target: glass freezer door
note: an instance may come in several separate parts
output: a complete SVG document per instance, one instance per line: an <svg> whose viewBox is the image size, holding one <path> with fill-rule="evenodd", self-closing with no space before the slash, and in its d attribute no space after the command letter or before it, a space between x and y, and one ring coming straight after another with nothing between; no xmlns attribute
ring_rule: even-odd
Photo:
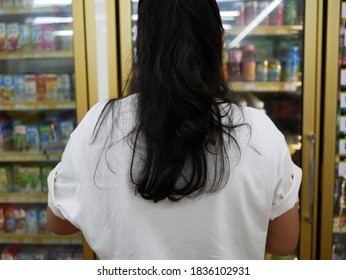
<svg viewBox="0 0 346 280"><path fill-rule="evenodd" d="M59 160L69 137L76 124L75 66L74 61L73 38L74 34L72 10L72 0L0 0L0 7L0 259L83 259L81 235L61 237L54 235L48 230L46 206L47 202L47 175Z"/></svg>
<svg viewBox="0 0 346 280"><path fill-rule="evenodd" d="M280 130L284 134L294 161L297 165L301 167L302 128L303 81L304 51L304 1L287 0L283 1L233 1L219 0L220 13L225 31L224 60L224 75L234 92L239 95L242 104L262 110L269 116ZM286 258L295 258L298 256L289 256ZM274 259L274 256L267 256Z"/></svg>

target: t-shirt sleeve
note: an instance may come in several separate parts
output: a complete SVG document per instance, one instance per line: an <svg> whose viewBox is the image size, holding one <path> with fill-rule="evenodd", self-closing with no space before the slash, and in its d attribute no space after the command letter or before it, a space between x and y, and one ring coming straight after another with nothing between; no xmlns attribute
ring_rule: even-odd
<svg viewBox="0 0 346 280"><path fill-rule="evenodd" d="M296 203L299 202L299 192L302 176L302 172L300 168L293 163L292 159L290 154L286 142L282 136L282 151L281 151L283 155L280 159L280 164L278 173L279 175L277 184L275 188L274 193L272 205L272 210L270 215L270 219L272 220L280 216L286 212L293 208Z"/></svg>
<svg viewBox="0 0 346 280"><path fill-rule="evenodd" d="M66 147L62 159L54 169L50 173L48 177L48 206L56 216L62 219L69 221L77 227L78 227L76 219L78 215L78 183L77 176L71 156L71 148L73 139L70 138L69 142Z"/></svg>
<svg viewBox="0 0 346 280"><path fill-rule="evenodd" d="M78 170L78 160L80 160L76 152L77 148L90 142L92 134L91 132L96 123L101 112L107 101L100 102L90 109L81 122L73 132L70 137L65 149L61 160L55 168L50 173L48 177L48 206L57 217L67 220L79 228L78 222L81 211L81 197L82 193L79 189L80 181Z"/></svg>

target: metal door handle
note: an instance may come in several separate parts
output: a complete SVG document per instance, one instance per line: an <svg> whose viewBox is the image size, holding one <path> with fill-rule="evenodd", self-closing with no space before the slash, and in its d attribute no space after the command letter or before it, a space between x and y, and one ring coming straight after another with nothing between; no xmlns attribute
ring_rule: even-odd
<svg viewBox="0 0 346 280"><path fill-rule="evenodd" d="M314 189L314 179L315 175L314 172L315 152L315 135L316 134L312 133L308 135L310 142L310 148L309 167L309 214L307 219L309 224L312 224L313 209Z"/></svg>

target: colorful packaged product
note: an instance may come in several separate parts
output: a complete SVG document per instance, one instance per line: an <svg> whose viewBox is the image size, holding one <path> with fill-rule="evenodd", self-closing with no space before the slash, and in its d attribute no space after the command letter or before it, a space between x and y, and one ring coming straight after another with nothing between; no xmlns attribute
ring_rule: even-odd
<svg viewBox="0 0 346 280"><path fill-rule="evenodd" d="M16 210L12 207L7 207L4 212L5 220L5 227L4 225L5 232L10 233L11 233L15 232L16 228L15 211Z"/></svg>
<svg viewBox="0 0 346 280"><path fill-rule="evenodd" d="M3 192L8 192L10 188L9 171L8 167L0 167L0 193Z"/></svg>
<svg viewBox="0 0 346 280"><path fill-rule="evenodd" d="M29 234L37 234L38 232L38 214L37 209L33 208L31 208L26 210L26 232Z"/></svg>
<svg viewBox="0 0 346 280"><path fill-rule="evenodd" d="M40 143L40 147L41 151L46 152L57 152L61 150L62 150L63 146L60 140L59 133L58 128L59 130L58 124L54 122L50 124L45 124L39 125Z"/></svg>
<svg viewBox="0 0 346 280"><path fill-rule="evenodd" d="M50 173L52 169L52 167L50 166L45 166L41 167L41 189L42 193L48 193L48 184L47 180L48 176Z"/></svg>
<svg viewBox="0 0 346 280"><path fill-rule="evenodd" d="M18 51L19 49L19 24L17 23L8 23L7 26L7 40L8 46L7 46L9 51Z"/></svg>
<svg viewBox="0 0 346 280"><path fill-rule="evenodd" d="M44 234L50 233L49 232L49 231L47 219L47 213L46 209L40 209L38 212L38 227L39 233Z"/></svg>
<svg viewBox="0 0 346 280"><path fill-rule="evenodd" d="M15 7L24 7L25 5L25 1L27 0L14 0L14 3Z"/></svg>
<svg viewBox="0 0 346 280"><path fill-rule="evenodd" d="M30 168L29 177L30 175L31 188L30 193L41 193L41 179L40 168L38 167L32 167Z"/></svg>
<svg viewBox="0 0 346 280"><path fill-rule="evenodd" d="M36 102L36 75L25 75L25 100L29 102Z"/></svg>
<svg viewBox="0 0 346 280"><path fill-rule="evenodd" d="M52 133L51 132L51 128L50 124L42 124L37 128L39 128L40 146L40 150L44 152L47 152L49 145L51 141L51 137Z"/></svg>
<svg viewBox="0 0 346 280"><path fill-rule="evenodd" d="M14 260L16 253L19 251L20 247L17 243L16 245L11 245L5 248L1 253L1 259L4 260Z"/></svg>
<svg viewBox="0 0 346 280"><path fill-rule="evenodd" d="M4 97L3 99L4 95L3 97L4 93L4 85L3 76L4 75L0 74L0 101L3 101Z"/></svg>
<svg viewBox="0 0 346 280"><path fill-rule="evenodd" d="M19 46L20 50L24 52L27 51L31 51L32 49L32 25L30 24L20 24L19 27Z"/></svg>
<svg viewBox="0 0 346 280"><path fill-rule="evenodd" d="M14 75L14 100L17 101L25 101L25 75L19 74L18 75Z"/></svg>
<svg viewBox="0 0 346 280"><path fill-rule="evenodd" d="M0 51L6 51L7 49L7 36L6 27L6 23L1 23L0 21Z"/></svg>
<svg viewBox="0 0 346 280"><path fill-rule="evenodd" d="M72 120L67 120L59 123L59 129L61 137L61 140L64 145L66 145L70 137L70 136L74 129L75 125L74 121Z"/></svg>
<svg viewBox="0 0 346 280"><path fill-rule="evenodd" d="M67 74L62 74L58 76L58 100L61 101L67 101L71 100L72 91L71 88L70 76Z"/></svg>
<svg viewBox="0 0 346 280"><path fill-rule="evenodd" d="M24 234L26 231L26 220L25 216L26 216L25 210L21 208L17 209L15 209L16 228L16 233L19 234Z"/></svg>
<svg viewBox="0 0 346 280"><path fill-rule="evenodd" d="M14 0L2 0L2 6L3 8L7 8L14 7Z"/></svg>
<svg viewBox="0 0 346 280"><path fill-rule="evenodd" d="M43 24L45 25L41 25L41 29L42 35L40 39L39 48L40 50L51 51L56 50L57 43L57 39L55 35L56 29L56 25L54 24Z"/></svg>
<svg viewBox="0 0 346 280"><path fill-rule="evenodd" d="M4 212L4 208L0 206L0 232L4 232L4 225L5 221Z"/></svg>
<svg viewBox="0 0 346 280"><path fill-rule="evenodd" d="M15 254L14 259L17 260L29 260L33 249L32 247L23 247Z"/></svg>
<svg viewBox="0 0 346 280"><path fill-rule="evenodd" d="M3 116L0 115L0 151L9 151L13 149L13 123L11 119L5 115Z"/></svg>
<svg viewBox="0 0 346 280"><path fill-rule="evenodd" d="M3 75L3 101L14 101L14 97L15 95L14 93L15 89L15 85L14 76L12 75Z"/></svg>
<svg viewBox="0 0 346 280"><path fill-rule="evenodd" d="M43 36L43 32L42 25L38 24L33 24L32 27L32 49L36 51L42 50L40 48L41 39Z"/></svg>
<svg viewBox="0 0 346 280"><path fill-rule="evenodd" d="M39 131L37 126L33 125L30 125L26 126L26 139L27 147L28 151L37 152L39 151Z"/></svg>
<svg viewBox="0 0 346 280"><path fill-rule="evenodd" d="M48 101L57 101L58 99L58 76L55 74L47 74L46 77L46 81L47 97Z"/></svg>
<svg viewBox="0 0 346 280"><path fill-rule="evenodd" d="M27 150L26 135L26 126L24 125L15 125L14 130L14 147L16 151L25 151Z"/></svg>
<svg viewBox="0 0 346 280"><path fill-rule="evenodd" d="M47 101L47 91L46 80L46 76L45 74L41 74L36 76L36 91L37 89L36 96L36 100L39 101Z"/></svg>
<svg viewBox="0 0 346 280"><path fill-rule="evenodd" d="M31 191L31 184L30 173L30 169L29 167L15 166L13 169L13 185L14 191L21 193L30 193Z"/></svg>

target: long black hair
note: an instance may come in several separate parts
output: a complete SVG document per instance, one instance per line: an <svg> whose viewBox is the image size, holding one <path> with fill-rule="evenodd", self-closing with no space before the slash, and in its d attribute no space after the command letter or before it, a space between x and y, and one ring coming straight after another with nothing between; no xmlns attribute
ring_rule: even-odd
<svg viewBox="0 0 346 280"><path fill-rule="evenodd" d="M214 0L140 0L138 6L138 24L135 61L129 84L129 94L138 93L137 125L131 134L133 152L130 174L136 192L146 199L156 202L167 198L175 201L187 196L193 197L205 192L213 192L224 186L229 177L229 160L225 147L225 134L237 144L236 139L232 138L231 104L235 104L230 90L223 77L222 66L223 29L218 7ZM135 162L144 140L144 159L139 171ZM98 124L109 110L105 109L99 120ZM111 107L115 100L111 100L106 106Z"/></svg>

